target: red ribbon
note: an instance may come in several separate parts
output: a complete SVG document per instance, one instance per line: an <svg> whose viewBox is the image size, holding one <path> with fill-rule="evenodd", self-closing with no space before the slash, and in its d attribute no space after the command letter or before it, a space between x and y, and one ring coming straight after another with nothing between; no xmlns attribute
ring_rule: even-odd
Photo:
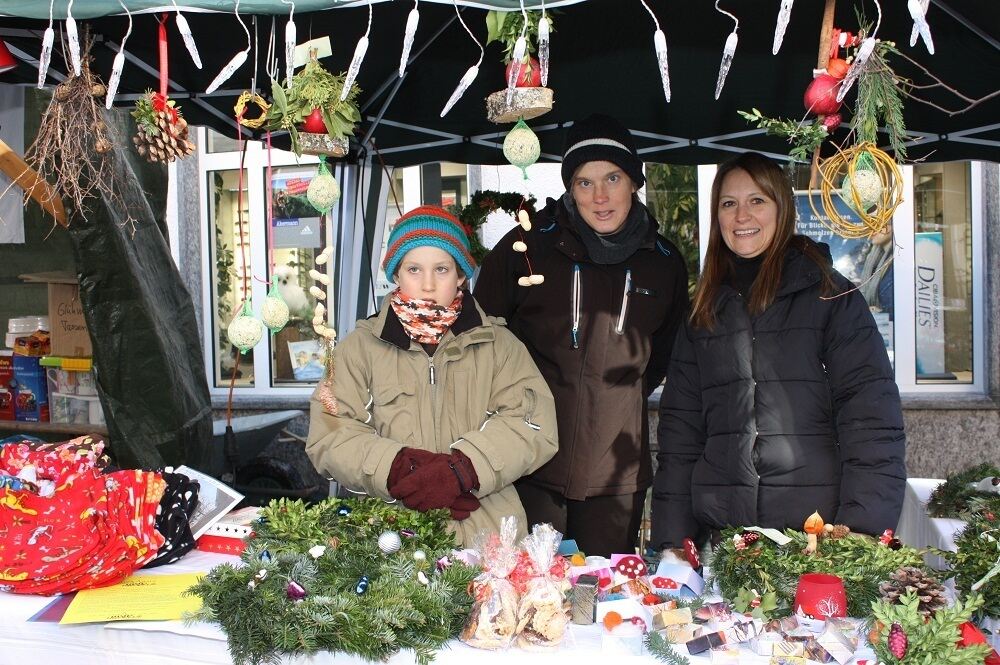
<svg viewBox="0 0 1000 665"><path fill-rule="evenodd" d="M163 98L167 97L168 89L168 48L166 23L169 17L168 13L164 12L159 20L158 38L159 56L159 93Z"/></svg>

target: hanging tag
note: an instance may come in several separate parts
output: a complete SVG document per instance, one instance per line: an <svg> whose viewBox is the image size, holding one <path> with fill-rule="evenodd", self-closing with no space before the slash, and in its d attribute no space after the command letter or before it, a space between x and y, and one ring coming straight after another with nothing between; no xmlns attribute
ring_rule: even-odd
<svg viewBox="0 0 1000 665"><path fill-rule="evenodd" d="M294 50L294 67L297 68L304 65L310 61L310 51L316 50L315 58L318 60L332 55L332 49L329 36L327 36L307 41L297 45Z"/></svg>

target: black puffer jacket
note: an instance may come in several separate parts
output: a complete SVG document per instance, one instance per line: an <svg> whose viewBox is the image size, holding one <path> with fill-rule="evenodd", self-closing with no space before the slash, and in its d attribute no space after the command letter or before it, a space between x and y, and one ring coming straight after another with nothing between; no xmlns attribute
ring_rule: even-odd
<svg viewBox="0 0 1000 665"><path fill-rule="evenodd" d="M821 299L821 268L795 248L788 250L776 299L761 315L751 318L742 297L729 286L721 287L716 307L717 321L713 330L695 329L689 323L678 332L660 412L658 469L653 492L653 544L677 547L685 536L695 537L704 528L757 525L767 527L801 529L805 518L816 509L829 522L848 525L854 531L875 534L897 525L905 484L905 440L899 395L881 336L863 298L843 276L833 271L836 298Z"/></svg>

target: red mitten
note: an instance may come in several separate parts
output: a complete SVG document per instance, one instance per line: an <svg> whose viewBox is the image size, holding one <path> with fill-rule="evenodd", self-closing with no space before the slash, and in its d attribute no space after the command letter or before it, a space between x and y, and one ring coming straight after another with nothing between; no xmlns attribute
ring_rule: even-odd
<svg viewBox="0 0 1000 665"><path fill-rule="evenodd" d="M450 507L450 511L452 519L458 521L466 519L476 510L481 506L480 501L472 494L467 492L462 494L454 501Z"/></svg>
<svg viewBox="0 0 1000 665"><path fill-rule="evenodd" d="M432 509L449 507L464 490L459 484L457 476L452 469L449 456L440 456L421 466L394 485L391 491L393 497L402 501L407 508L423 512Z"/></svg>
<svg viewBox="0 0 1000 665"><path fill-rule="evenodd" d="M451 467L455 473L464 492L469 492L480 488L478 477L472 462L464 453L458 450L453 450L451 456Z"/></svg>
<svg viewBox="0 0 1000 665"><path fill-rule="evenodd" d="M392 496L394 486L401 480L423 465L429 462L436 457L448 458L448 454L436 453L426 450L408 447L403 447L397 454L392 463L387 479L387 490Z"/></svg>

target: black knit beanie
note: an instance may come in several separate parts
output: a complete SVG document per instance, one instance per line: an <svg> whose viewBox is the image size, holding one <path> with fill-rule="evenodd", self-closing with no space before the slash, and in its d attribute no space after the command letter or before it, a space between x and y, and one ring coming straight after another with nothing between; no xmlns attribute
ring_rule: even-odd
<svg viewBox="0 0 1000 665"><path fill-rule="evenodd" d="M565 186L569 190L574 173L584 163L594 161L606 161L616 164L630 177L637 187L642 187L645 182L642 162L638 156L632 137L627 128L610 115L594 114L583 120L576 122L568 129L563 155L561 174Z"/></svg>

